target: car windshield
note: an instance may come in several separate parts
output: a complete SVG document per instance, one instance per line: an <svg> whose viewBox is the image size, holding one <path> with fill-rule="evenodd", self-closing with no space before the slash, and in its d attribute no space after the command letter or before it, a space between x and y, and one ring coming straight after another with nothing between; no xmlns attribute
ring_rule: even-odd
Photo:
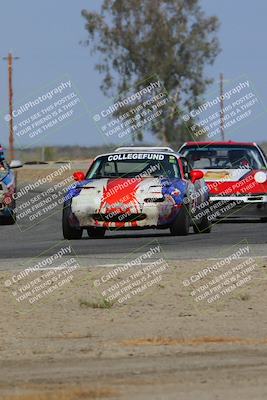
<svg viewBox="0 0 267 400"><path fill-rule="evenodd" d="M180 171L178 162L175 156L169 155L151 153L147 154L143 153L118 153L116 154L108 155L97 158L87 173L87 179L116 178L152 177L180 178Z"/></svg>
<svg viewBox="0 0 267 400"><path fill-rule="evenodd" d="M266 166L258 149L254 147L230 146L209 146L205 147L188 147L183 149L182 153L188 160L193 169L236 169L240 168L255 169L266 169Z"/></svg>

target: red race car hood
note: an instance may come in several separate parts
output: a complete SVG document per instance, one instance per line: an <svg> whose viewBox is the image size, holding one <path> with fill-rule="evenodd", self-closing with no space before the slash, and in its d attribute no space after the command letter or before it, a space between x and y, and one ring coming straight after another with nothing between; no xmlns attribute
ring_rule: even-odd
<svg viewBox="0 0 267 400"><path fill-rule="evenodd" d="M250 170L241 168L239 169L216 169L202 170L204 174L204 178L209 188L211 194L216 195L255 194L267 194L267 170Z"/></svg>
<svg viewBox="0 0 267 400"><path fill-rule="evenodd" d="M163 198L162 189L162 184L158 178L152 178L119 178L109 179L107 178L92 180L83 186L78 196L75 197L79 203L94 203L97 208L102 211L104 210L108 210L127 206L132 207L137 209L139 204L144 202L144 199L148 197L159 198Z"/></svg>
<svg viewBox="0 0 267 400"><path fill-rule="evenodd" d="M149 193L156 195L162 196L162 187L158 179L154 178L117 178L115 179L109 179L103 189L101 205L106 207L121 203L128 204L133 204L137 203L142 197L147 195Z"/></svg>

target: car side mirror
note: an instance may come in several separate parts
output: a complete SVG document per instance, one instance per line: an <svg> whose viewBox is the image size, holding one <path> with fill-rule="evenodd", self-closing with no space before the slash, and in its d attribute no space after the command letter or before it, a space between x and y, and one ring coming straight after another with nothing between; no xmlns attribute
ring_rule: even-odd
<svg viewBox="0 0 267 400"><path fill-rule="evenodd" d="M198 180L203 178L204 177L204 173L202 171L198 170L192 170L190 173L190 178L192 182L193 183L194 183Z"/></svg>
<svg viewBox="0 0 267 400"><path fill-rule="evenodd" d="M73 174L73 179L76 181L82 181L86 179L86 177L84 173L85 172L79 171L75 172Z"/></svg>
<svg viewBox="0 0 267 400"><path fill-rule="evenodd" d="M24 165L23 164L20 160L12 160L10 163L9 167L12 169L20 168Z"/></svg>

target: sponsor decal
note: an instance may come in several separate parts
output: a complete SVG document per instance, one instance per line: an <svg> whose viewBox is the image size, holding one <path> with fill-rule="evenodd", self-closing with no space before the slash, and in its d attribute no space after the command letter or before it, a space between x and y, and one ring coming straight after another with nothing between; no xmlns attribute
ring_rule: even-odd
<svg viewBox="0 0 267 400"><path fill-rule="evenodd" d="M250 172L251 170L247 168L237 168L239 169L235 169L227 170L228 169L222 170L218 170L214 169L210 170L202 170L204 174L204 179L207 181L217 181L221 182L230 181L238 181L245 178Z"/></svg>
<svg viewBox="0 0 267 400"><path fill-rule="evenodd" d="M204 174L204 179L209 180L228 180L230 179L230 175L228 171L222 170L224 171L208 171L205 173Z"/></svg>
<svg viewBox="0 0 267 400"><path fill-rule="evenodd" d="M163 154L145 153L131 153L123 154L119 153L121 154L116 154L108 156L108 161L114 161L133 160L146 160L144 159L153 160L164 160L165 156Z"/></svg>

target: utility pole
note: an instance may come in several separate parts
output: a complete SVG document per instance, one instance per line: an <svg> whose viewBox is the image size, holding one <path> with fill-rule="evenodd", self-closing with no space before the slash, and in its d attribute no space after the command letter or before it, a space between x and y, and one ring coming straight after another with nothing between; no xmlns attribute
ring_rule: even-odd
<svg viewBox="0 0 267 400"><path fill-rule="evenodd" d="M8 78L9 98L9 161L11 161L15 158L14 151L14 140L13 119L13 60L19 59L19 57L13 57L12 53L10 52L9 52L7 57L3 57L3 59L8 61Z"/></svg>
<svg viewBox="0 0 267 400"><path fill-rule="evenodd" d="M220 75L220 127L221 137L222 141L225 141L224 124L224 101L223 99L224 89L223 85L224 81L224 77L222 73Z"/></svg>

